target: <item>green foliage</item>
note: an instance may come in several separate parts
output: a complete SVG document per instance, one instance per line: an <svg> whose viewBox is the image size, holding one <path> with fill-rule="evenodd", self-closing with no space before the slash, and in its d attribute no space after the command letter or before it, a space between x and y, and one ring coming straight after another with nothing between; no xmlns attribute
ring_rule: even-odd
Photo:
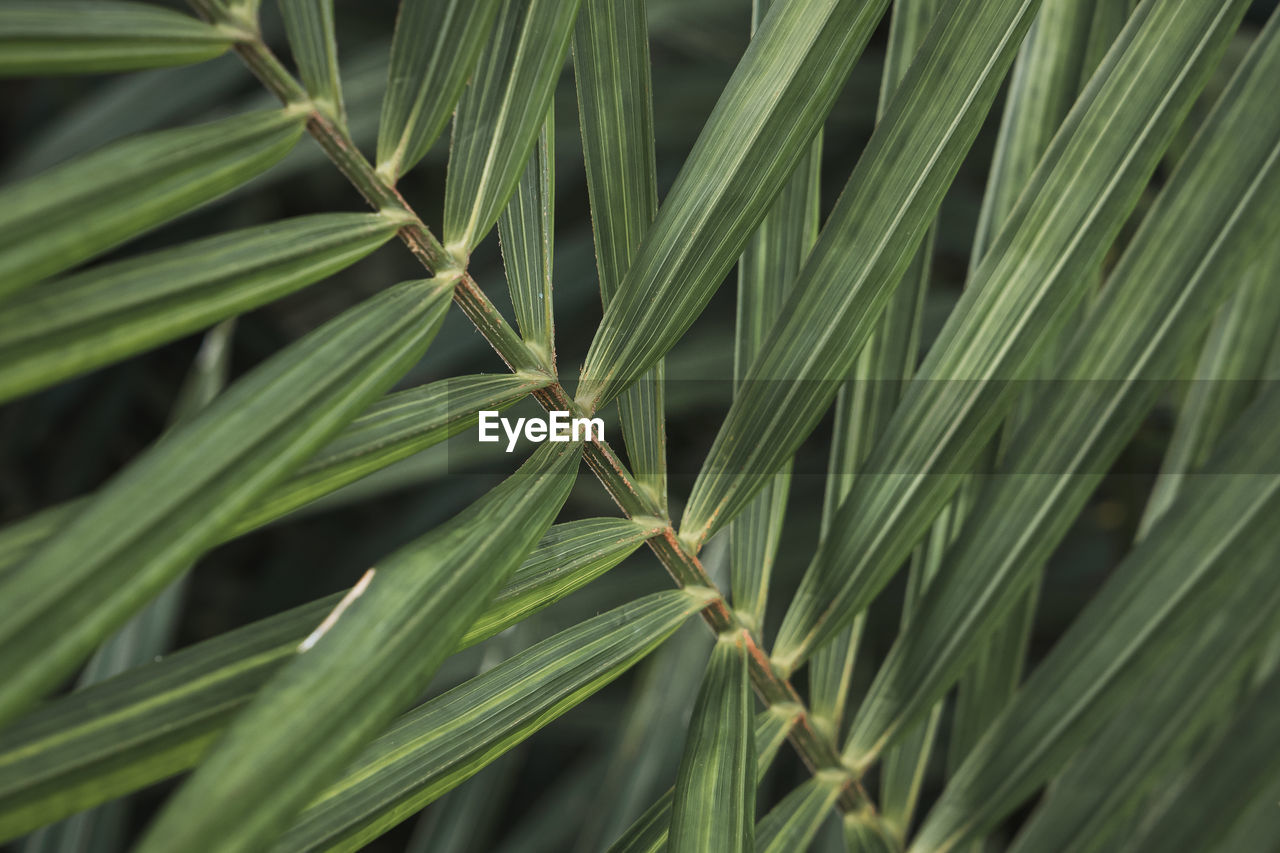
<svg viewBox="0 0 1280 853"><path fill-rule="evenodd" d="M85 74L122 71L49 120L41 106L0 190L0 465L0 668L0 842L24 837L24 852L403 849L410 819L427 808L409 849L709 851L1261 853L1276 848L1280 778L1280 528L1280 216L1280 14L1247 17L1248 0L813 0L683 3L672 0L400 0L393 30L328 0L192 0L193 15L142 2L0 2L0 71L16 92L53 100ZM606 421L606 437L507 449L475 440L482 411L528 417L535 407ZM210 620L209 579L280 596ZM1072 565L1064 555L1118 503L1128 514L1093 555ZM133 793L188 771L144 826ZM1117 498L1134 454L1160 470L1153 486ZM177 362L188 377L177 394L153 373ZM643 544L677 586L656 591ZM717 290L737 264L736 309ZM356 191L374 210L340 214ZM448 154L433 147L452 118Z"/></svg>

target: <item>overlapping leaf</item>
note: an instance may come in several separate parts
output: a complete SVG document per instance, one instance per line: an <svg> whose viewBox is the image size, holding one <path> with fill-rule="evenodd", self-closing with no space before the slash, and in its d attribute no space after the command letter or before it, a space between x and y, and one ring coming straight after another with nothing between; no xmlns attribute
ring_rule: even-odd
<svg viewBox="0 0 1280 853"><path fill-rule="evenodd" d="M618 608L558 634L518 654L483 675L413 710L363 752L342 778L323 792L309 807L279 844L279 850L354 850L421 808L624 672L676 630L683 621L707 603L705 597L697 591L670 591L655 594Z"/></svg>
<svg viewBox="0 0 1280 853"><path fill-rule="evenodd" d="M1155 676L1166 661L1186 652L1210 617L1223 621L1225 637L1237 637L1259 621L1272 620L1280 579L1274 570L1280 539L1272 520L1280 507L1280 435L1272 428L1280 414L1280 387L1261 397L1225 437L1210 466L1215 475L1202 478L1199 489L1184 491L1146 539L1128 556L970 754L933 807L911 847L911 853L941 853L985 831L1025 799L1098 731L1140 684Z"/></svg>
<svg viewBox="0 0 1280 853"><path fill-rule="evenodd" d="M798 850L806 850L838 798L845 778L841 773L821 772L786 796L757 823L755 830L755 852L760 853L791 853Z"/></svg>
<svg viewBox="0 0 1280 853"><path fill-rule="evenodd" d="M815 643L853 618L884 585L944 505L1000 423L1043 350L1042 344L1060 327L1083 295L1083 288L1127 216L1164 149L1242 16L1244 2L1207 6L1187 0L1158 0L1143 6L1065 122L1004 229L931 350L872 455L884 475L856 482L814 559L779 631L774 658L787 670L801 662ZM769 446L763 431L743 429L731 414L721 435L736 436L733 446ZM715 485L733 477L715 466L732 462L733 455L716 458L713 450L704 494L729 494ZM788 406L756 406L746 412L780 410L789 417L796 413ZM820 382L795 380L781 387L807 389ZM693 518L714 519L714 513L696 513L697 493L691 501ZM803 369L798 375L816 380L821 372ZM751 470L747 459L729 470ZM783 326L779 341L794 340ZM930 42L945 28L940 24L930 34Z"/></svg>
<svg viewBox="0 0 1280 853"><path fill-rule="evenodd" d="M580 0L503 0L491 40L461 99L455 119L445 196L443 236L446 246L460 258L465 258L488 232L514 192L548 114L557 80L567 53Z"/></svg>
<svg viewBox="0 0 1280 853"><path fill-rule="evenodd" d="M236 718L193 775L169 802L142 839L140 851L260 849L276 837L303 806L425 688L441 663L496 592L550 526L575 480L581 449L576 445L545 444L512 476L454 518L380 561L298 648L298 652ZM505 520L496 532L489 522L494 517ZM282 718L291 722L284 732L276 723Z"/></svg>
<svg viewBox="0 0 1280 853"><path fill-rule="evenodd" d="M446 125L482 52L502 0L401 0L392 43L390 66L378 133L377 158L378 172L394 182L424 156Z"/></svg>
<svg viewBox="0 0 1280 853"><path fill-rule="evenodd" d="M760 27L715 108L606 311L584 366L577 398L587 410L595 410L639 378L670 349L705 306L813 140L851 68L886 7L889 0L802 0L777 5Z"/></svg>
<svg viewBox="0 0 1280 853"><path fill-rule="evenodd" d="M544 121L536 146L508 204L500 216L498 225L504 265L513 306L522 338L539 355L549 372L555 374L555 350L552 287L555 186L554 108Z"/></svg>
<svg viewBox="0 0 1280 853"><path fill-rule="evenodd" d="M1011 441L1001 471L1017 475L991 479L976 502L971 518L948 558L948 566L921 604L919 629L898 641L868 694L848 746L849 756L867 757L946 690L975 644L1016 600L1032 572L1044 562L1183 360L1262 244L1274 239L1276 225L1269 212L1280 196L1280 115L1260 124L1257 110L1270 99L1270 82L1280 70L1280 25L1272 24L1195 145L1194 155L1186 158L1111 277L1106 292L1064 356L1061 379L1040 390L1028 418Z"/></svg>
<svg viewBox="0 0 1280 853"><path fill-rule="evenodd" d="M644 0L583 0L575 29L573 52L583 151L602 303L607 306L618 288L655 215L657 203L654 125ZM619 399L620 422L631 468L638 484L652 492L660 507L667 507L664 367L661 360Z"/></svg>
<svg viewBox="0 0 1280 853"><path fill-rule="evenodd" d="M8 674L0 690L0 719L9 719L59 683L105 636L146 603L214 541L221 530L387 388L423 354L442 318L452 291L452 281L409 282L386 291L331 321L244 377L191 422L173 430L119 474L61 530L24 563L0 576L0 597L12 604L12 613L0 627L0 669Z"/></svg>
<svg viewBox="0 0 1280 853"><path fill-rule="evenodd" d="M202 62L222 54L231 47L236 33L153 4L104 0L9 0L0 6L0 76L29 76L127 71Z"/></svg>
<svg viewBox="0 0 1280 853"><path fill-rule="evenodd" d="M378 214L320 214L242 230L99 267L28 290L9 302L0 316L0 400L9 399L166 342L271 301L321 279L355 262L393 237L400 223Z"/></svg>
<svg viewBox="0 0 1280 853"><path fill-rule="evenodd" d="M303 115L288 110L246 114L199 126L156 132L115 143L97 152L0 190L0 298L73 266L244 183L281 159L293 146L303 131Z"/></svg>

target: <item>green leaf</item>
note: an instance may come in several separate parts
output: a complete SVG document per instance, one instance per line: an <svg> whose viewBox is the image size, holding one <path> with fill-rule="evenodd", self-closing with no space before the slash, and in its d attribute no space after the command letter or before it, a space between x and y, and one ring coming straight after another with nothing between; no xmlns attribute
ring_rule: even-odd
<svg viewBox="0 0 1280 853"><path fill-rule="evenodd" d="M670 788L647 810L628 829L609 849L609 853L659 853L666 850L674 788ZM756 782L758 786L803 710L797 704L775 704L756 715L753 740L756 758Z"/></svg>
<svg viewBox="0 0 1280 853"><path fill-rule="evenodd" d="M799 163L744 250L738 265L738 303L735 340L734 371L735 384L747 370L767 330L779 312L804 257L816 239L819 221L821 142L820 134ZM763 631L771 574L779 548L790 485L790 468L780 471L748 507L730 533L731 587L735 612L744 625L758 633ZM753 29L758 28L771 4L768 0L753 4Z"/></svg>
<svg viewBox="0 0 1280 853"><path fill-rule="evenodd" d="M1177 657L1159 669L1083 748L1050 786L1048 797L1022 827L1009 853L1093 853L1114 848L1114 840L1108 838L1108 826L1139 810L1147 795L1160 795L1178 766L1178 760L1193 748L1214 722L1228 715L1238 700L1238 687L1275 631L1274 613L1280 605L1280 584L1240 583L1241 592L1270 602L1263 608L1252 602L1244 609L1229 601L1206 619L1202 630L1189 632L1195 640L1179 643ZM1280 547L1274 547L1271 559L1280 558ZM1200 844L1186 849L1209 849Z"/></svg>
<svg viewBox="0 0 1280 853"><path fill-rule="evenodd" d="M212 741L279 668L295 656L298 646L345 595L337 593L208 640L93 687L81 689L22 719L0 735L0 839L16 837L36 827L142 787L193 766ZM635 550L654 530L624 519L591 519L553 526L456 643L454 653L492 637L603 575Z"/></svg>
<svg viewBox="0 0 1280 853"><path fill-rule="evenodd" d="M77 680L77 689L83 689L134 668L151 663L167 652L173 643L184 603L186 576L173 583L101 645L87 663ZM133 804L125 800L117 800L71 816L32 835L23 845L23 853L73 853L77 850L117 850L123 846ZM180 424L198 413L223 389L230 366L231 338L235 321L227 321L216 326L207 333L179 394L170 419Z"/></svg>
<svg viewBox="0 0 1280 853"><path fill-rule="evenodd" d="M607 307L620 285L658 209L649 51L645 14L645 0L582 0L572 43L582 145L602 302ZM620 423L632 472L638 484L649 491L665 512L667 500L664 364L660 361L619 399Z"/></svg>
<svg viewBox="0 0 1280 853"><path fill-rule="evenodd" d="M265 525L369 475L435 445L475 424L478 410L506 408L553 381L549 376L519 374L511 375L480 375L456 377L385 396L344 428L291 475L252 503L232 524L219 532L219 542L231 539ZM53 507L0 530L0 574L26 557L34 548L71 521L87 499L81 499Z"/></svg>
<svg viewBox="0 0 1280 853"><path fill-rule="evenodd" d="M0 400L9 399L154 347L286 295L354 263L393 237L400 223L378 214L321 214L237 231L103 266L31 289L9 302L0 316Z"/></svg>
<svg viewBox="0 0 1280 853"><path fill-rule="evenodd" d="M294 145L303 131L303 114L287 110L252 113L198 126L156 132L113 143L102 150L0 190L0 298L71 267L238 186L278 162Z"/></svg>
<svg viewBox="0 0 1280 853"><path fill-rule="evenodd" d="M459 103L454 125L445 195L443 235L447 250L464 260L494 224L516 188L548 114L557 81L567 53L580 0L503 0L493 37Z"/></svg>
<svg viewBox="0 0 1280 853"><path fill-rule="evenodd" d="M338 67L337 50L334 20L334 0L280 0L279 5L283 17L287 38L305 88L330 116L346 121Z"/></svg>
<svg viewBox="0 0 1280 853"><path fill-rule="evenodd" d="M1268 212L1280 197L1280 115L1259 124L1258 111L1271 100L1271 82L1280 71L1280 26L1272 26L1258 43L1183 164L1176 170L1112 275L1104 294L1072 341L1055 380L1038 392L1030 413L1009 444L1000 472L986 484L940 575L921 603L917 630L897 641L868 693L845 753L859 762L875 753L903 725L918 717L948 688L971 653L1026 589L1167 384L1259 248L1275 238L1277 224Z"/></svg>
<svg viewBox="0 0 1280 853"><path fill-rule="evenodd" d="M560 633L520 653L481 676L430 701L401 718L394 727L365 750L344 776L316 799L279 843L280 851L317 849L356 850L472 775L482 767L595 692L644 657L707 602L699 592L674 590L658 593L623 606Z"/></svg>
<svg viewBox="0 0 1280 853"><path fill-rule="evenodd" d="M365 575L242 712L147 831L139 851L261 849L285 829L289 820L425 689L437 669L493 595L544 534L567 497L576 476L580 446L545 444L512 476L454 518L382 560ZM502 517L503 526L495 532L488 520ZM288 718L287 731L275 724Z"/></svg>
<svg viewBox="0 0 1280 853"><path fill-rule="evenodd" d="M713 649L691 719L673 797L668 847L671 853L719 851L744 851L753 849L754 841L756 757L754 747L751 694L745 645L740 634L721 635Z"/></svg>
<svg viewBox="0 0 1280 853"><path fill-rule="evenodd" d="M1185 654L1206 621L1221 620L1228 638L1249 631L1249 624L1273 619L1280 581L1274 570L1280 544L1273 520L1280 506L1280 435L1273 429L1280 412L1280 387L1261 397L1225 438L1207 470L1222 473L1202 478L1198 489L1184 492L1147 537L1126 558L968 756L928 815L911 848L912 853L942 853L986 831L1047 780L1114 715L1137 687L1164 670L1170 660Z"/></svg>
<svg viewBox="0 0 1280 853"><path fill-rule="evenodd" d="M390 67L378 132L377 151L378 172L392 183L416 165L431 147L449 119L481 55L501 0L401 0L392 43Z"/></svg>
<svg viewBox="0 0 1280 853"><path fill-rule="evenodd" d="M597 409L639 378L667 352L695 320L746 245L749 238L804 155L886 7L889 0L800 0L777 5L762 23L709 118L607 309L584 366L577 398L588 412Z"/></svg>
<svg viewBox="0 0 1280 853"><path fill-rule="evenodd" d="M780 629L773 658L785 670L795 669L817 641L853 619L885 584L951 496L1001 422L1043 350L1042 344L1064 325L1087 282L1139 196L1165 147L1239 22L1245 3L1236 1L1209 6L1190 0L1160 0L1143 6L1055 138L1015 210L922 365L872 456L885 475L856 482L814 559ZM731 413L720 435L738 438L735 446L771 446L770 435L737 424ZM806 390L823 384L813 370L794 370L786 375L812 380L774 384ZM780 411L790 418L798 414L789 406L756 401L746 412ZM779 341L794 343L795 335L783 327ZM720 472L714 450L707 470ZM939 23L929 40L946 29ZM749 459L735 470L751 470Z"/></svg>
<svg viewBox="0 0 1280 853"><path fill-rule="evenodd" d="M238 382L191 422L171 431L114 478L60 532L20 566L0 576L0 598L12 604L13 615L0 624L0 669L8 674L0 689L0 719L9 719L64 679L110 631L121 625L216 540L220 530L304 460L421 357L447 309L453 283L434 280L401 284L350 310L278 354Z"/></svg>
<svg viewBox="0 0 1280 853"><path fill-rule="evenodd" d="M791 853L808 849L810 843L839 797L845 777L841 772L822 771L784 797L755 827L755 853Z"/></svg>
<svg viewBox="0 0 1280 853"><path fill-rule="evenodd" d="M0 77L128 71L202 62L228 51L237 35L228 29L212 26L192 17L147 3L70 0L8 0L0 6Z"/></svg>
<svg viewBox="0 0 1280 853"><path fill-rule="evenodd" d="M857 813L845 814L842 825L845 851L849 853L897 853L902 849L893 840L890 832L873 812L867 810Z"/></svg>
<svg viewBox="0 0 1280 853"><path fill-rule="evenodd" d="M680 536L696 546L733 519L771 473L789 458L828 408L842 381L851 375L855 359L904 273L994 98L1036 4L1017 0L965 0L945 5L887 109L801 271L791 295L754 362L702 468L685 511Z"/></svg>
<svg viewBox="0 0 1280 853"><path fill-rule="evenodd" d="M1219 310L1197 364L1158 477L1146 505L1137 535L1142 538L1175 497L1189 475L1205 462L1224 429L1239 415L1256 393L1265 376L1267 359L1280 323L1280 297L1274 285L1280 273L1280 240L1262 248L1262 256L1247 270L1236 294Z"/></svg>
<svg viewBox="0 0 1280 853"><path fill-rule="evenodd" d="M521 337L541 359L548 372L556 373L552 284L555 187L554 104L546 116L536 146L509 202L499 218L498 227L504 266Z"/></svg>
<svg viewBox="0 0 1280 853"><path fill-rule="evenodd" d="M1280 671L1276 671L1247 701L1223 736L1195 762L1190 775L1152 807L1137 838L1122 848L1124 853L1156 853L1173 850L1199 850L1244 853L1272 849L1280 823L1277 811L1277 793L1280 789L1280 713ZM1251 817L1270 831L1255 849L1229 842Z"/></svg>

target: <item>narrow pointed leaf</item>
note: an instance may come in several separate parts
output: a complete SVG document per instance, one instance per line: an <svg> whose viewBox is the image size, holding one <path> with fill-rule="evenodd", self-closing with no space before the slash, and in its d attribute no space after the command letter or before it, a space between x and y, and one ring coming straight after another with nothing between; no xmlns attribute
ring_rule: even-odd
<svg viewBox="0 0 1280 853"><path fill-rule="evenodd" d="M681 536L698 544L732 520L772 471L791 455L825 412L873 329L894 288L901 279L994 98L1037 3L1026 0L961 0L942 9L890 104L801 271L797 283L752 367L701 470L682 521Z"/></svg>
<svg viewBox="0 0 1280 853"><path fill-rule="evenodd" d="M1043 352L1042 343L1063 327L1070 308L1083 297L1084 271L1095 270L1144 187L1161 154L1228 41L1244 11L1244 1L1207 6L1192 0L1155 0L1142 7L1058 133L1015 210L925 360L873 454L885 475L856 482L812 563L779 632L774 656L788 670L804 659L814 642L852 619L884 585L961 482L1015 400L1020 378L1026 378ZM756 446L770 443L758 430L725 433ZM819 382L788 382L789 387L810 388ZM726 430L736 425L731 413Z"/></svg>
<svg viewBox="0 0 1280 853"><path fill-rule="evenodd" d="M572 44L583 153L602 302L607 307L618 289L656 213L657 201L654 127L645 0L582 0ZM661 360L619 399L620 423L632 472L639 484L650 491L664 510L667 502L664 367Z"/></svg>
<svg viewBox="0 0 1280 853"><path fill-rule="evenodd" d="M246 182L280 160L293 146L303 131L303 116L285 110L248 114L198 126L157 132L120 141L92 154L0 190L0 298L71 267Z"/></svg>
<svg viewBox="0 0 1280 853"><path fill-rule="evenodd" d="M430 343L448 305L452 282L408 282L369 300L326 324L244 377L191 422L171 431L107 484L71 521L22 565L0 576L0 597L12 604L12 614L0 626L0 668L7 676L0 688L0 719L10 718L59 683L107 635L143 605L216 540L221 529L300 463L417 361Z"/></svg>
<svg viewBox="0 0 1280 853"><path fill-rule="evenodd" d="M818 232L821 154L820 135L799 163L745 249L738 264L738 306L735 337L734 368L735 383L746 372L766 332L777 315L807 251L811 248ZM783 468L749 506L730 534L731 586L735 611L747 627L758 633L763 631L771 574L779 549L790 484L790 470ZM753 29L758 28L771 4L767 1L753 4Z"/></svg>
<svg viewBox="0 0 1280 853"><path fill-rule="evenodd" d="M516 188L546 118L573 31L573 25L580 0L503 0L492 38L459 104L454 126L445 196L443 237L446 247L464 259L491 229Z"/></svg>
<svg viewBox="0 0 1280 853"><path fill-rule="evenodd" d="M330 786L311 804L277 847L283 851L322 849L356 850L472 775L482 767L594 693L647 655L706 603L705 597L695 592L674 590L658 593L623 606L560 633L520 653L481 676L430 701L399 719L394 727L367 748L339 781Z"/></svg>
<svg viewBox="0 0 1280 853"><path fill-rule="evenodd" d="M289 44L306 90L332 117L344 119L343 97L338 69L337 48L334 19L334 0L280 0L280 7Z"/></svg>
<svg viewBox="0 0 1280 853"><path fill-rule="evenodd" d="M1273 428L1280 411L1280 387L1260 398L1225 438L1209 469L1220 473L1202 478L1199 489L1184 492L1147 537L1127 557L971 753L934 806L911 846L912 853L942 853L986 831L1048 779L1115 714L1117 708L1174 656L1182 654L1205 622L1215 615L1233 632L1244 631L1254 619L1272 619L1280 577L1273 571L1280 541L1273 520L1280 507L1280 437Z"/></svg>
<svg viewBox="0 0 1280 853"><path fill-rule="evenodd" d="M256 500L219 534L219 541L228 540L258 528L343 487L447 439L476 424L478 410L506 408L553 381L543 374L461 376L385 396L345 427L290 476ZM71 520L87 498L55 506L0 530L0 573L19 562Z"/></svg>
<svg viewBox="0 0 1280 853"><path fill-rule="evenodd" d="M235 34L187 15L147 3L70 0L9 0L0 6L0 77L129 71L202 62L222 54L231 47Z"/></svg>
<svg viewBox="0 0 1280 853"><path fill-rule="evenodd" d="M1144 511L1138 534L1143 537L1171 502L1192 472L1204 464L1222 432L1251 401L1265 375L1266 360L1280 328L1280 294L1274 285L1280 275L1280 241L1274 241L1247 271L1237 293L1219 311L1198 362L1157 479Z"/></svg>
<svg viewBox="0 0 1280 853"><path fill-rule="evenodd" d="M274 839L305 804L427 686L441 662L483 610L487 602L547 530L575 482L580 447L545 444L519 471L457 516L379 562L344 599L234 721L188 781L169 802L142 839L139 851L262 849ZM488 522L495 517L505 521L496 532ZM285 732L274 723L282 718L291 721Z"/></svg>
<svg viewBox="0 0 1280 853"><path fill-rule="evenodd" d="M555 374L555 354L552 282L555 182L554 149L554 107L542 125L538 141L509 203L499 218L499 234L505 271L521 336L541 358L548 371Z"/></svg>
<svg viewBox="0 0 1280 853"><path fill-rule="evenodd" d="M890 832L875 814L869 811L846 815L843 820L843 828L844 850L848 853L897 853L902 848L895 843Z"/></svg>
<svg viewBox="0 0 1280 853"><path fill-rule="evenodd" d="M608 848L609 853L659 853L666 850L670 825L671 808L675 789L670 788L628 828L626 832ZM756 715L753 739L756 758L756 785L759 785L802 711L798 705L774 704Z"/></svg>
<svg viewBox="0 0 1280 853"><path fill-rule="evenodd" d="M719 637L710 659L686 737L684 751L673 797L668 849L673 853L753 850L756 762L746 650L739 635Z"/></svg>
<svg viewBox="0 0 1280 853"><path fill-rule="evenodd" d="M595 410L635 381L660 359L692 324L732 266L817 133L844 82L888 4L888 0L803 0L776 5L761 25L708 120L603 318L584 366L577 398L589 410Z"/></svg>
<svg viewBox="0 0 1280 853"><path fill-rule="evenodd" d="M1139 837L1123 848L1124 853L1158 853L1171 850L1245 850L1242 846L1218 846L1217 842L1229 837L1248 812L1260 807L1268 812L1272 831L1280 827L1277 811L1276 792L1280 790L1280 714L1275 713L1280 704L1280 670L1260 687L1239 712L1224 735L1196 763L1190 776L1149 815ZM1267 846L1273 845L1276 836L1272 833Z"/></svg>
<svg viewBox="0 0 1280 853"><path fill-rule="evenodd" d="M786 796L757 823L755 831L755 853L789 853L806 850L839 797L844 779L842 774L819 773Z"/></svg>
<svg viewBox="0 0 1280 853"><path fill-rule="evenodd" d="M238 231L103 266L30 289L9 302L0 315L0 401L15 397L183 336L273 300L323 278L355 262L393 237L399 223L377 214L321 214Z"/></svg>
<svg viewBox="0 0 1280 853"><path fill-rule="evenodd" d="M1039 390L1028 418L1011 440L1000 470L1011 475L988 481L940 576L921 603L919 629L895 644L868 694L847 747L850 756L872 755L898 729L943 695L975 647L1021 595L1031 577L1042 566L1169 381L1261 246L1275 240L1277 224L1269 214L1280 195L1280 115L1262 127L1256 113L1270 98L1271 82L1280 71L1280 25L1273 23L1219 105L1219 110L1175 174L1117 267L1102 298L1069 346L1058 380Z"/></svg>
<svg viewBox="0 0 1280 853"><path fill-rule="evenodd" d="M377 153L378 171L393 182L416 165L431 147L447 123L481 55L502 0L401 0L392 41L390 68L378 132Z"/></svg>
<svg viewBox="0 0 1280 853"><path fill-rule="evenodd" d="M1168 664L1106 723L1053 783L1043 803L1021 829L1009 853L1090 853L1113 848L1113 841L1102 846L1110 824L1140 809L1145 796L1159 793L1178 766L1178 758L1187 753L1215 720L1229 714L1236 702L1236 688L1276 629L1274 614L1280 606L1280 584L1239 584L1244 594L1260 597L1268 606L1249 605L1247 614L1229 602L1207 620L1199 638L1179 645L1179 655ZM1280 557L1280 546L1272 554Z"/></svg>
<svg viewBox="0 0 1280 853"><path fill-rule="evenodd" d="M0 735L0 839L16 837L40 825L135 790L193 766L214 739L269 678L295 655L298 646L342 599L341 592L219 636L91 688L82 689L26 717ZM653 530L623 519L592 519L553 526L453 647L455 652L495 635L600 577L634 551Z"/></svg>

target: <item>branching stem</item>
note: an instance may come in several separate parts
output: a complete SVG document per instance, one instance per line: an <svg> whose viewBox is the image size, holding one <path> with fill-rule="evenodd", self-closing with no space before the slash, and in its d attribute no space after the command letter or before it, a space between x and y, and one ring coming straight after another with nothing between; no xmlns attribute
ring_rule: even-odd
<svg viewBox="0 0 1280 853"><path fill-rule="evenodd" d="M751 631L740 622L690 546L679 538L664 510L635 480L613 448L604 439L588 444L584 455L587 463L620 509L630 518L643 517L659 519L664 528L647 543L679 587L702 586L716 591L716 595L700 613L714 633L739 631L744 635L754 689L765 704L800 707L789 735L790 741L811 772L838 770L846 779L837 807L844 813L865 811L872 805L856 774L843 762L835 743L812 724L812 714L790 682L771 668L769 655ZM402 196L359 151L344 127L311 103L308 95L262 40L256 36L240 42L235 48L255 76L286 105L308 105L307 129L338 168L376 211L393 211L407 223L397 232L408 248L432 275L465 268L465 260L452 257ZM453 292L455 302L511 370L545 371L544 366L505 319L468 272L464 272ZM532 395L546 409L582 414L558 381ZM192 2L198 12L208 15L208 3Z"/></svg>

